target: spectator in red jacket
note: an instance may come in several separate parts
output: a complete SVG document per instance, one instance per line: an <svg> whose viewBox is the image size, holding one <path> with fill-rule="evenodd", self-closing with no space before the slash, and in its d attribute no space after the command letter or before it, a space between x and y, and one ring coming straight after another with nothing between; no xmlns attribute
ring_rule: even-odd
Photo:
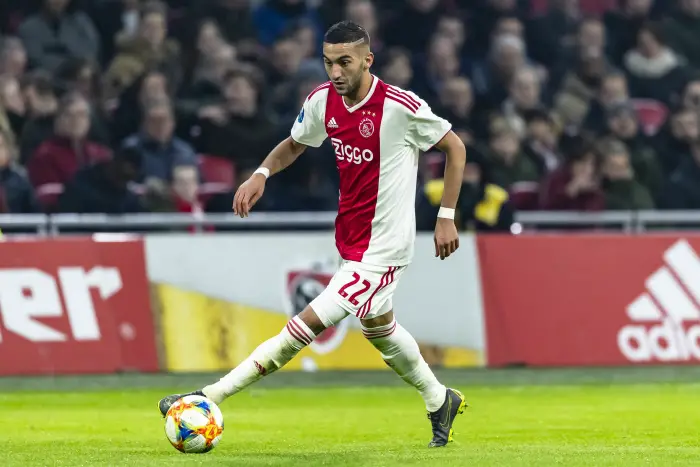
<svg viewBox="0 0 700 467"><path fill-rule="evenodd" d="M605 199L600 184L598 157L592 145L579 138L575 138L569 142L566 163L560 168L554 171L544 184L541 196L541 208L546 210L565 211L602 211L605 207Z"/></svg>
<svg viewBox="0 0 700 467"><path fill-rule="evenodd" d="M43 206L49 210L53 208L59 195L63 190L64 184L71 180L79 169L110 158L111 154L109 149L101 145L88 140L87 136L90 128L90 107L88 101L78 93L69 93L61 101L54 124L54 135L40 145L27 164L29 177Z"/></svg>

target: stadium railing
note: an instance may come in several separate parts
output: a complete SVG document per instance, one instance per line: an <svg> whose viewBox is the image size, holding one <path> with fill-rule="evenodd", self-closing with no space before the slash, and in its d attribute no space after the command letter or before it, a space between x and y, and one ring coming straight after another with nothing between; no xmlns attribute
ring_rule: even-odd
<svg viewBox="0 0 700 467"><path fill-rule="evenodd" d="M252 213L248 219L241 219L232 214L206 214L199 216L180 213L157 213L114 216L99 214L34 214L28 215L0 214L0 228L6 233L30 233L42 236L53 236L65 234L99 232L116 232L204 231L210 228L227 231L249 230L326 230L334 228L335 212L295 212L291 213ZM700 211L627 211L594 213L584 212L545 212L533 211L517 213L513 233L526 233L551 230L605 230L631 233L675 229L700 229Z"/></svg>

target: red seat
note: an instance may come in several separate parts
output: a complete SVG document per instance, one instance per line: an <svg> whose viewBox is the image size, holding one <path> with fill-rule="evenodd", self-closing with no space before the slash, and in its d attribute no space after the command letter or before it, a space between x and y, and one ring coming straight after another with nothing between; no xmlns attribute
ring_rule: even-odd
<svg viewBox="0 0 700 467"><path fill-rule="evenodd" d="M638 118L643 130L647 136L654 136L664 124L669 114L669 109L661 102L651 99L631 99L631 102L637 112Z"/></svg>
<svg viewBox="0 0 700 467"><path fill-rule="evenodd" d="M199 157L199 165L204 181L200 187L200 195L207 196L229 192L233 190L236 184L236 173L234 164L228 159L218 156L201 154Z"/></svg>

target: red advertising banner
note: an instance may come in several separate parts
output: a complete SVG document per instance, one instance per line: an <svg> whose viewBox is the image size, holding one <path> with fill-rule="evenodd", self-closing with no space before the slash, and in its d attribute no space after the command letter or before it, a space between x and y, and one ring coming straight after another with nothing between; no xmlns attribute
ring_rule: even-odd
<svg viewBox="0 0 700 467"><path fill-rule="evenodd" d="M145 262L143 241L139 240L116 242L97 242L90 238L0 242L0 375L92 373L108 373L120 371L157 371L158 363Z"/></svg>
<svg viewBox="0 0 700 467"><path fill-rule="evenodd" d="M655 364L700 363L700 236L580 236L576 235L556 236L543 235L534 237L480 236L478 240L486 326L488 365L495 366L522 364L538 366Z"/></svg>

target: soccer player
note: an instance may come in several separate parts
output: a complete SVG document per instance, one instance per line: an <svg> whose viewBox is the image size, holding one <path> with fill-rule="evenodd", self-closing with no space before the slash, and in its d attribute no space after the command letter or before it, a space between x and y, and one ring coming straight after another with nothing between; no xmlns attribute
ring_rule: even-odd
<svg viewBox="0 0 700 467"><path fill-rule="evenodd" d="M261 344L248 358L217 382L191 394L203 395L218 403L285 365L327 327L334 326L351 314L359 318L363 334L378 350L387 364L405 381L416 388L424 400L432 426L431 447L445 446L452 438L452 427L455 416L463 412L466 404L462 394L441 384L422 357L415 339L395 320L391 300L398 283L413 255L415 232L415 198L419 152L435 147L446 154L445 188L435 230L435 256L444 260L458 249L459 239L454 220L454 211L460 190L466 155L465 147L448 122L434 114L426 103L416 95L385 83L369 72L374 60L368 34L361 26L347 20L332 26L324 36L323 59L330 81L314 89L304 103L288 137L272 150L261 166L236 192L233 208L236 214L245 218L263 194L267 178L285 169L301 155L307 146L318 147L329 137L334 148L340 179L340 193L335 235L338 250L343 262L326 289L299 314L291 319L278 335ZM181 394L162 398L159 408L163 416Z"/></svg>

